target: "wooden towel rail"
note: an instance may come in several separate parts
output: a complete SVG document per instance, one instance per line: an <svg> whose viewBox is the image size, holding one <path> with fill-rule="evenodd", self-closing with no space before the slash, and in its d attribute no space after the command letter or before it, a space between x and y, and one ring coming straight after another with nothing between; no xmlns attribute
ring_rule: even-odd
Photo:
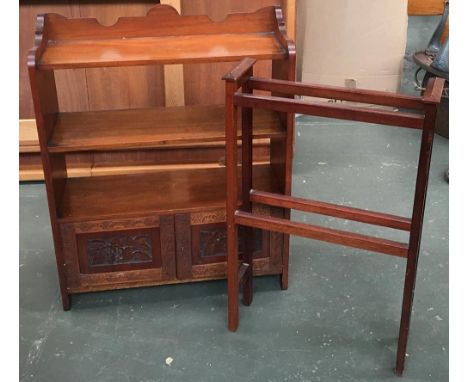
<svg viewBox="0 0 468 382"><path fill-rule="evenodd" d="M224 76L226 83L226 139L228 282L228 326L231 331L236 331L239 322L238 303L238 292L241 285L244 304L250 305L253 296L252 281L252 228L294 235L395 256L406 258L407 262L396 364L396 374L403 374L421 236L437 108L443 91L444 79L434 78L429 81L425 94L420 97L377 91L353 89L299 83L290 81L253 77L254 59L246 58L229 73ZM409 128L420 129L422 133L413 209L411 218L353 208L300 198L285 194L278 194L252 189L252 112L254 108L266 109L286 113L289 119L295 113ZM409 242L405 243L297 222L289 220L291 209L341 218L410 232ZM356 107L351 104L310 102L293 98L300 95L386 106L387 108ZM242 144L241 160L242 178L239 183L237 176L237 124L238 108L241 108ZM261 215L252 211L253 203L271 206L283 209L285 218ZM241 259L238 253L238 227L243 229L244 251ZM268 91L272 95L253 95L254 90ZM292 142L288 142L286 155L292 155ZM238 190L242 199L240 208L237 200ZM406 111L391 111L388 106L399 109Z"/></svg>

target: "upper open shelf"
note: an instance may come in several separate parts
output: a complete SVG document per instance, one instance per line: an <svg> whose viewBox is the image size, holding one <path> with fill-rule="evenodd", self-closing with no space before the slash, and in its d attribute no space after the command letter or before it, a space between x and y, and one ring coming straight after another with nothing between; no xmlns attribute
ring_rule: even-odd
<svg viewBox="0 0 468 382"><path fill-rule="evenodd" d="M224 142L225 138L225 126L224 121L225 109L223 105L216 105L204 106L166 107L160 107L141 109L98 111L59 113L47 148L51 153L82 151L161 148L192 146L203 143ZM264 110L256 110L253 115L254 127L253 134L254 138L273 138L284 137L286 133L276 113Z"/></svg>
<svg viewBox="0 0 468 382"><path fill-rule="evenodd" d="M227 61L236 61L248 56L259 59L282 59L288 56L288 40L285 31L281 8L277 7L265 7L253 13L244 13L230 14L224 21L214 22L205 15L182 16L172 7L165 5L157 5L142 17L122 17L113 26L103 26L96 19L88 18L70 19L57 14L45 14L37 16L36 47L31 50L28 62L40 69L56 69L164 64Z"/></svg>

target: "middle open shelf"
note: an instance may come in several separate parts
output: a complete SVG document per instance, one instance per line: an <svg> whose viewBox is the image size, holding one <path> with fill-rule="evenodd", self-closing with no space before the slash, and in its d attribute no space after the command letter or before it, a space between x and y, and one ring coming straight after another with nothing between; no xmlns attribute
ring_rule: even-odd
<svg viewBox="0 0 468 382"><path fill-rule="evenodd" d="M225 136L225 109L223 105L202 106L160 107L139 109L58 113L54 129L48 144L48 150L52 153L59 153L85 151L154 148L194 146L211 142L224 142ZM284 137L286 133L274 111L256 110L254 114L254 138L265 138Z"/></svg>
<svg viewBox="0 0 468 382"><path fill-rule="evenodd" d="M226 198L225 167L182 170L164 170L151 173L73 178L67 178L59 214L59 218L62 222L114 218L124 218L158 214L169 214L202 211L218 208L224 208ZM259 164L254 166L254 185L256 189L274 192L278 190L278 185L270 165L266 164Z"/></svg>

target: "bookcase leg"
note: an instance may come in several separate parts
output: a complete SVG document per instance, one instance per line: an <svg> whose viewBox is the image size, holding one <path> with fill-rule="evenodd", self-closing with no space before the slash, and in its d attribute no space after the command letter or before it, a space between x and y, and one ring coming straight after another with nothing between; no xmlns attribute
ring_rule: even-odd
<svg viewBox="0 0 468 382"><path fill-rule="evenodd" d="M288 235L283 235L283 241L282 262L282 272L280 276L280 285L282 290L286 290L288 289L289 279L289 242L290 236Z"/></svg>
<svg viewBox="0 0 468 382"><path fill-rule="evenodd" d="M228 329L231 331L236 331L239 323L239 310L238 297L239 289L238 270L237 241L237 227L233 225L230 227L228 226L228 301Z"/></svg>
<svg viewBox="0 0 468 382"><path fill-rule="evenodd" d="M253 232L252 228L248 227L242 227L245 229L244 234L245 232L244 238L245 242L244 249L245 247L244 262L249 265L245 273L242 286L243 290L243 294L242 303L247 306L251 305L253 298L253 236Z"/></svg>
<svg viewBox="0 0 468 382"><path fill-rule="evenodd" d="M67 293L62 291L61 295L62 301L63 310L66 311L70 310L71 306L71 295Z"/></svg>

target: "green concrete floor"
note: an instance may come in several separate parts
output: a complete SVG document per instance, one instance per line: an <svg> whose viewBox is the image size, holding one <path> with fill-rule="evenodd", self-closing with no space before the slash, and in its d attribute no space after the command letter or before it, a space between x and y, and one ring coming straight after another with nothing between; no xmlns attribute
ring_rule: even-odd
<svg viewBox="0 0 468 382"><path fill-rule="evenodd" d="M448 185L442 176L448 165L449 141L437 135L435 140L406 370L402 380L393 374L401 305L405 260L300 238L291 239L290 286L287 291L280 291L277 277L256 278L254 301L251 307L241 307L241 324L236 334L226 329L227 311L226 282L219 281L75 295L69 312L62 312L44 186L40 183L20 185L20 248L19 265L20 287L20 381L246 381L448 381L448 260ZM417 131L304 117L298 117L293 183L294 194L316 199L410 216L420 135ZM407 237L402 233L334 219L295 213L294 219L402 240ZM423 18L410 28L409 35L427 24ZM407 75L402 86L412 92ZM167 356L174 359L169 367L165 362ZM406 62L406 72L411 72L411 64Z"/></svg>

